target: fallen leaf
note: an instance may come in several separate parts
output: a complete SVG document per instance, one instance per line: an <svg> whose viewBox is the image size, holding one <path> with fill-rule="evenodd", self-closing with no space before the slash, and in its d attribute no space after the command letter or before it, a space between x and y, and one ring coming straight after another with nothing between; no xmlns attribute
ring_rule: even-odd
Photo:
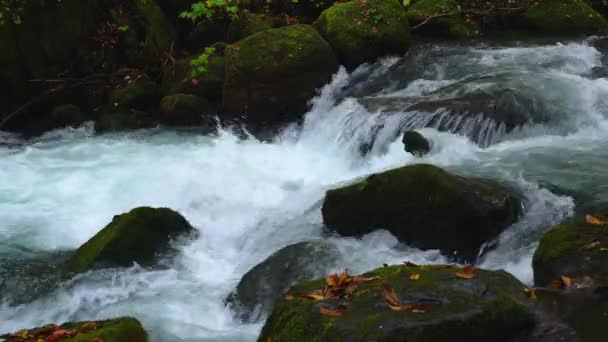
<svg viewBox="0 0 608 342"><path fill-rule="evenodd" d="M232 44L232 49L236 51L240 51L241 47L239 44L234 44L233 46Z"/></svg>
<svg viewBox="0 0 608 342"><path fill-rule="evenodd" d="M198 79L194 78L191 80L192 85L194 86L198 86L200 82L199 81Z"/></svg>
<svg viewBox="0 0 608 342"><path fill-rule="evenodd" d="M74 331L62 329L59 329L54 331L51 335L47 336L47 337L45 341L48 342L59 342L76 335L76 332Z"/></svg>
<svg viewBox="0 0 608 342"><path fill-rule="evenodd" d="M99 328L99 324L95 322L91 322L84 324L79 330L82 332L87 332L93 330L95 330Z"/></svg>
<svg viewBox="0 0 608 342"><path fill-rule="evenodd" d="M586 249L594 249L600 245L600 241L596 240L593 240L586 244L583 248Z"/></svg>
<svg viewBox="0 0 608 342"><path fill-rule="evenodd" d="M352 281L356 283L365 282L381 279L382 278L378 276L368 277L356 276L352 278Z"/></svg>
<svg viewBox="0 0 608 342"><path fill-rule="evenodd" d="M603 248L598 249L603 252L608 252L608 248L603 247Z"/></svg>
<svg viewBox="0 0 608 342"><path fill-rule="evenodd" d="M93 338L91 341L92 342L104 342L102 338L98 336L98 337Z"/></svg>
<svg viewBox="0 0 608 342"><path fill-rule="evenodd" d="M359 286L358 284L353 282L347 286L345 290L347 294L351 294L355 292Z"/></svg>
<svg viewBox="0 0 608 342"><path fill-rule="evenodd" d="M473 266L471 265L467 265L469 266L465 266L459 270L456 274L456 277L464 279L471 279L475 278L477 269Z"/></svg>
<svg viewBox="0 0 608 342"><path fill-rule="evenodd" d="M290 295L286 295L284 298L285 300L290 301L294 300L295 298L294 296Z"/></svg>
<svg viewBox="0 0 608 342"><path fill-rule="evenodd" d="M338 305L336 308L332 309L322 306L320 306L320 313L327 316L338 317L342 316L346 313L347 307L343 305Z"/></svg>
<svg viewBox="0 0 608 342"><path fill-rule="evenodd" d="M416 281L420 279L420 274L414 274L410 275L409 279L411 280L415 280Z"/></svg>
<svg viewBox="0 0 608 342"><path fill-rule="evenodd" d="M300 294L301 297L315 301L320 301L325 299L326 297L322 290L315 290L313 291L305 292Z"/></svg>
<svg viewBox="0 0 608 342"><path fill-rule="evenodd" d="M401 306L401 303L396 294L392 288L389 284L383 281L381 281L381 283L382 293L385 300L389 305L389 306L393 306L397 307Z"/></svg>
<svg viewBox="0 0 608 342"><path fill-rule="evenodd" d="M588 224L595 225L599 225L599 226L608 224L608 222L601 219L592 215L588 214L585 216L585 220Z"/></svg>
<svg viewBox="0 0 608 342"><path fill-rule="evenodd" d="M565 276L561 276L560 279L563 285L563 287L568 288L570 288L572 285L572 279L569 277Z"/></svg>
<svg viewBox="0 0 608 342"><path fill-rule="evenodd" d="M537 299L536 293L534 288L524 288L523 291L530 299L535 300Z"/></svg>
<svg viewBox="0 0 608 342"><path fill-rule="evenodd" d="M417 303L410 306L412 307L411 312L416 313L425 313L431 311L434 307L435 305L432 303Z"/></svg>

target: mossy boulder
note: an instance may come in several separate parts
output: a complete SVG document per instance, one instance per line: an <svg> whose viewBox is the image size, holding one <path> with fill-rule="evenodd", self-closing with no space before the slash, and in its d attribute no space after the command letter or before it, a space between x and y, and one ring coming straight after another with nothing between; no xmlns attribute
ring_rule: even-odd
<svg viewBox="0 0 608 342"><path fill-rule="evenodd" d="M164 97L160 102L161 118L161 122L170 125L181 126L200 125L204 123L212 123L212 108L206 100L198 96L189 94L175 94Z"/></svg>
<svg viewBox="0 0 608 342"><path fill-rule="evenodd" d="M430 152L431 148L430 142L421 134L415 131L406 131L403 135L402 140L404 147L405 151L410 153L416 156L420 157Z"/></svg>
<svg viewBox="0 0 608 342"><path fill-rule="evenodd" d="M158 85L154 82L146 75L142 74L113 90L109 96L109 104L116 108L131 108L144 110L150 107L152 103L156 102L158 99L160 94Z"/></svg>
<svg viewBox="0 0 608 342"><path fill-rule="evenodd" d="M59 127L68 126L78 126L87 121L87 117L82 114L79 106L72 104L66 104L57 106L52 110L50 119L51 121L51 125Z"/></svg>
<svg viewBox="0 0 608 342"><path fill-rule="evenodd" d="M420 0L412 4L407 11L407 16L411 26L419 25L426 21L427 22L423 25L418 32L451 37L469 37L479 35L479 27L471 21L467 21L461 14L461 7L457 0ZM439 15L449 14L454 13L450 16L446 16L435 19L428 18Z"/></svg>
<svg viewBox="0 0 608 342"><path fill-rule="evenodd" d="M431 308L425 312L414 312L394 311L388 307L377 280L361 283L354 293L350 301L338 301L331 298L316 302L300 297L300 293L324 288L324 279L299 284L291 288L286 294L293 296L293 300L282 299L277 301L271 314L265 324L258 341L373 341L517 341L525 340L535 326L535 320L532 310L532 301L525 296L522 290L525 286L511 275L503 271L492 271L478 270L476 277L468 280L456 278L457 267L443 265L414 267L404 265L384 267L370 272L364 276L379 276L393 288L400 301L404 304L431 303ZM338 304L347 305L346 313L340 317L320 315L320 306L334 307ZM410 280L412 274L419 274L419 280Z"/></svg>
<svg viewBox="0 0 608 342"><path fill-rule="evenodd" d="M336 247L328 243L320 241L298 243L288 246L276 252L261 263L254 267L243 276L234 292L227 299L240 319L246 321L257 321L260 317L269 313L274 302L290 287L296 283L322 277L334 264L339 252Z"/></svg>
<svg viewBox="0 0 608 342"><path fill-rule="evenodd" d="M548 286L553 281L558 280L562 275L574 278L588 277L592 279L594 286L608 286L608 253L600 249L608 247L608 236L606 227L587 223L583 217L568 220L551 228L541 239L533 258L534 279L537 286ZM607 215L596 215L605 220Z"/></svg>
<svg viewBox="0 0 608 342"><path fill-rule="evenodd" d="M387 54L400 54L406 51L411 42L407 13L398 0L374 0L364 1L355 0L342 3L337 3L323 12L315 24L321 33L335 50L341 63L348 67L353 68L365 62L369 62Z"/></svg>
<svg viewBox="0 0 608 342"><path fill-rule="evenodd" d="M71 272L82 272L97 266L130 266L135 262L145 266L150 265L157 261L158 256L172 251L172 240L184 235L192 234L196 231L183 216L169 208L160 208L140 207L134 209L127 213L115 216L111 222L77 250L67 263L67 270Z"/></svg>
<svg viewBox="0 0 608 342"><path fill-rule="evenodd" d="M245 115L250 123L259 124L280 124L300 117L308 108L307 102L315 95L315 89L326 84L338 67L336 58L330 46L311 25L295 25L276 29L272 29L257 33L246 38L227 48L226 57L226 75L223 94L223 111L230 117Z"/></svg>
<svg viewBox="0 0 608 342"><path fill-rule="evenodd" d="M387 229L401 241L415 247L426 249L438 249L445 254L460 260L474 261L478 255L481 245L494 239L506 228L517 220L523 209L518 194L492 180L467 178L452 174L432 165L420 164L404 167L373 175L352 185L328 191L325 198L322 209L323 220L326 226L343 236L360 236L378 229Z"/></svg>
<svg viewBox="0 0 608 342"><path fill-rule="evenodd" d="M582 0L539 0L537 1L531 1L528 9L522 16L523 23L538 32L544 33L555 34L576 35L597 33L608 29L608 21L600 14L594 10Z"/></svg>
<svg viewBox="0 0 608 342"><path fill-rule="evenodd" d="M144 342L148 341L148 336L146 332L139 321L134 318L128 317L120 317L120 318L98 321L92 321L70 322L59 325L54 324L50 324L37 328L21 330L13 333L0 336L0 340L8 342L35 341L57 341L76 342L105 341L113 341L120 342L133 341ZM69 337L60 338L50 337L56 330L64 330Z"/></svg>
<svg viewBox="0 0 608 342"><path fill-rule="evenodd" d="M267 11L275 15L287 15L301 23L313 23L323 11L333 5L337 1L333 0L309 0L305 1L293 0L248 0L249 8L256 12Z"/></svg>
<svg viewBox="0 0 608 342"><path fill-rule="evenodd" d="M273 28L275 23L273 18L263 14L257 14L246 11L242 11L235 20L230 22L226 35L226 41L232 43L247 37L258 32L259 32Z"/></svg>
<svg viewBox="0 0 608 342"><path fill-rule="evenodd" d="M193 58L187 58L178 60L172 65L168 67L163 71L162 78L162 88L163 94L168 95L183 93L196 95L206 99L212 103L216 104L220 104L222 99L222 90L225 77L225 59L222 53L218 52L210 55L208 59L207 71L196 75L194 83L191 74L191 67L190 62Z"/></svg>

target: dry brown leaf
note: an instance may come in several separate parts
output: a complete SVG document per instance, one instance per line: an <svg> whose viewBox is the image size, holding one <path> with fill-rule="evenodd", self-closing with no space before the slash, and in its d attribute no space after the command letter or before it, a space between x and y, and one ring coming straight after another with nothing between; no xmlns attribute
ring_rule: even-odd
<svg viewBox="0 0 608 342"><path fill-rule="evenodd" d="M425 313L430 311L434 308L434 304L432 303L417 303L410 306L412 307L411 312L416 313Z"/></svg>
<svg viewBox="0 0 608 342"><path fill-rule="evenodd" d="M471 279L475 278L476 274L477 268L471 265L467 265L469 266L465 266L459 270L456 274L457 278L467 279Z"/></svg>
<svg viewBox="0 0 608 342"><path fill-rule="evenodd" d="M353 282L347 286L345 290L347 294L351 294L355 292L359 286L358 284Z"/></svg>
<svg viewBox="0 0 608 342"><path fill-rule="evenodd" d="M343 305L338 305L338 306L332 309L322 306L320 308L320 313L327 316L338 317L342 316L346 313L347 307Z"/></svg>
<svg viewBox="0 0 608 342"><path fill-rule="evenodd" d="M420 267L420 266L414 263L407 261L404 262L405 266L410 267Z"/></svg>
<svg viewBox="0 0 608 342"><path fill-rule="evenodd" d="M325 299L326 297L323 290L315 290L313 291L305 292L300 294L300 298L301 297L315 301L320 301Z"/></svg>
<svg viewBox="0 0 608 342"><path fill-rule="evenodd" d="M604 252L608 252L608 248L603 247L599 249L600 251Z"/></svg>
<svg viewBox="0 0 608 342"><path fill-rule="evenodd" d="M381 287L383 296L386 301L389 305L389 306L393 306L397 307L401 306L401 303L396 294L392 288L389 284L383 281L381 281Z"/></svg>
<svg viewBox="0 0 608 342"><path fill-rule="evenodd" d="M409 278L411 280L412 280L416 281L420 279L420 274L411 274Z"/></svg>
<svg viewBox="0 0 608 342"><path fill-rule="evenodd" d="M599 226L608 224L608 222L597 217L589 214L588 213L585 217L585 221L589 224L593 225L597 225Z"/></svg>
<svg viewBox="0 0 608 342"><path fill-rule="evenodd" d="M292 301L296 298L292 295L287 295L283 298L288 301Z"/></svg>
<svg viewBox="0 0 608 342"><path fill-rule="evenodd" d="M560 280L562 283L564 288L570 288L572 285L572 278L566 276L562 276L561 275Z"/></svg>
<svg viewBox="0 0 608 342"><path fill-rule="evenodd" d="M382 278L378 276L368 277L356 276L352 278L352 281L356 283L373 281L374 280L378 280Z"/></svg>

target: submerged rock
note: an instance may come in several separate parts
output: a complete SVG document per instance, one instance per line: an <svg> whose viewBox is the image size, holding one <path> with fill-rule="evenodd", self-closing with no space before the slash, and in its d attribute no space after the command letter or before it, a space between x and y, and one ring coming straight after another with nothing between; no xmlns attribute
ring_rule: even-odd
<svg viewBox="0 0 608 342"><path fill-rule="evenodd" d="M522 292L524 285L511 275L503 271L492 271L478 270L475 278L466 280L455 277L458 267L440 265L415 267L403 265L380 268L370 272L364 276L379 276L394 289L396 295L403 304L430 303L426 312L393 311L388 307L377 280L360 283L349 301L339 301L328 299L316 302L300 297L300 293L325 288L325 279L298 284L289 290L288 294L293 296L293 300L278 299L257 341L334 341L406 341L410 342L449 341L525 341L536 325L531 302ZM320 314L320 307L335 307L340 303L347 305L346 313L340 317L332 317ZM418 274L418 280L409 279L414 274Z"/></svg>
<svg viewBox="0 0 608 342"><path fill-rule="evenodd" d="M601 14L597 12L582 0L541 0L534 1L522 16L523 23L529 27L534 29L538 32L544 33L574 35L599 33L608 29L608 21Z"/></svg>
<svg viewBox="0 0 608 342"><path fill-rule="evenodd" d="M578 217L567 221L553 227L543 236L535 253L533 259L534 278L536 286L547 286L562 276L574 278L586 278L590 286L608 286L608 253L600 248L608 247L608 235L605 227L587 223L584 217ZM601 220L606 220L606 215L594 215Z"/></svg>
<svg viewBox="0 0 608 342"><path fill-rule="evenodd" d="M348 67L353 68L364 62L370 62L387 54L403 54L409 46L411 41L406 11L398 0L370 0L368 1L351 1L335 4L323 12L318 19L316 25L321 33L335 50L341 63Z"/></svg>
<svg viewBox="0 0 608 342"><path fill-rule="evenodd" d="M295 25L276 29L272 29L257 33L242 40L227 48L226 57L226 75L224 87L223 108L226 114L233 117L245 114L250 123L259 124L280 124L300 117L308 109L307 102L315 95L315 89L325 85L338 68L336 58L329 44L310 25Z"/></svg>
<svg viewBox="0 0 608 342"><path fill-rule="evenodd" d="M415 131L406 131L403 135L402 140L404 147L405 151L410 153L415 156L420 157L430 152L431 148L430 142L421 134Z"/></svg>
<svg viewBox="0 0 608 342"><path fill-rule="evenodd" d="M288 288L296 283L323 276L333 265L339 251L331 244L319 241L303 242L288 246L278 251L246 273L239 283L235 291L226 300L231 303L238 317L245 321L256 321L263 315L269 313L275 300L281 297Z"/></svg>
<svg viewBox="0 0 608 342"><path fill-rule="evenodd" d="M80 342L99 341L132 342L130 341L144 342L148 341L148 336L146 332L139 321L134 318L128 317L122 317L108 320L94 321L68 322L60 325L52 324L48 324L37 328L21 330L10 334L0 335L0 341L12 342L33 341L67 341Z"/></svg>
<svg viewBox="0 0 608 342"><path fill-rule="evenodd" d="M435 166L423 164L407 166L370 176L364 180L349 186L328 191L323 204L322 212L325 225L343 236L360 236L382 228L388 230L401 241L415 247L426 249L439 249L445 254L460 260L475 261L482 244L494 239L506 228L517 220L523 210L519 196L509 189L491 180L463 177L451 174Z"/></svg>
<svg viewBox="0 0 608 342"><path fill-rule="evenodd" d="M140 207L134 209L127 213L115 216L111 222L78 249L68 262L66 269L71 272L81 272L99 266L111 267L116 266L131 266L134 262L144 265L150 265L156 261L159 255L164 254L173 250L171 243L174 239L187 234L192 234L196 231L183 216L169 208L160 208Z"/></svg>

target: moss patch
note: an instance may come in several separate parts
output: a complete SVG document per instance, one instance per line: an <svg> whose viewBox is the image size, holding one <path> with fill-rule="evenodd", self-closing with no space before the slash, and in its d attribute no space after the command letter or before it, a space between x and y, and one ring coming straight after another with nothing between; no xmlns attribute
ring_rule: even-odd
<svg viewBox="0 0 608 342"><path fill-rule="evenodd" d="M608 29L608 23L604 17L593 9L582 0L542 0L538 1L530 1L530 6L523 16L524 22L530 27L544 33L576 35L596 33Z"/></svg>

